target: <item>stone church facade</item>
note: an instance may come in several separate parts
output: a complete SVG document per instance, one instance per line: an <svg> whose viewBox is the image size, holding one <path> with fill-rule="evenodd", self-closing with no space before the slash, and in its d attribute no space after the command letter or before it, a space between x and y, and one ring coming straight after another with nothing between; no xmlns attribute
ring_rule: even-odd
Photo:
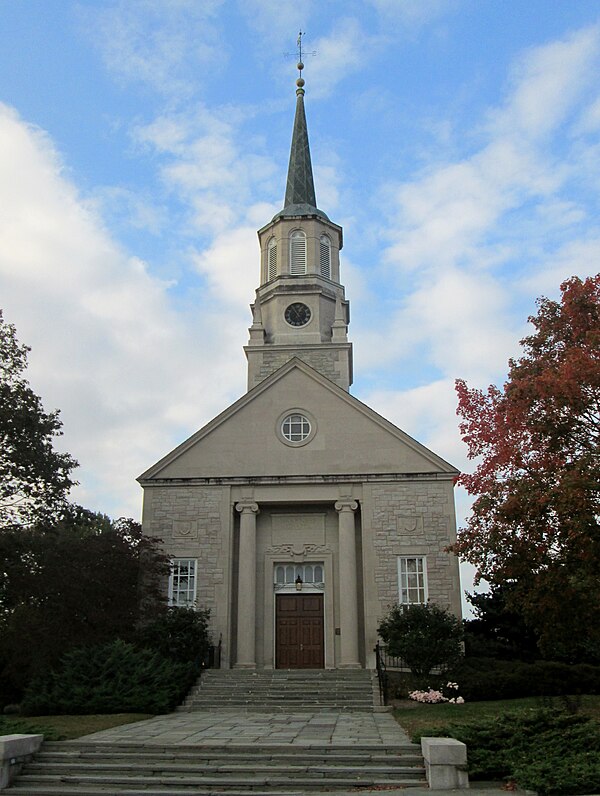
<svg viewBox="0 0 600 796"><path fill-rule="evenodd" d="M373 667L378 622L391 604L433 601L460 615L460 586L457 559L444 551L455 536L454 468L348 393L353 379L352 346L348 340L349 306L339 272L343 230L317 208L304 106L304 81L300 77L284 207L258 234L261 252L260 283L256 292L246 353L248 364L248 392L138 478L144 491L143 528L146 535L160 537L173 564L167 594L171 604L210 608L213 635L223 638L222 666L244 668L314 668Z"/></svg>

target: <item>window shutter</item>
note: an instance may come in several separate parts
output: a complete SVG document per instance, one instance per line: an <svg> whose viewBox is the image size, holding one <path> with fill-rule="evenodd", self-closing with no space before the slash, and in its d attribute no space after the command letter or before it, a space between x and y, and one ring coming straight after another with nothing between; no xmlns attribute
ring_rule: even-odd
<svg viewBox="0 0 600 796"><path fill-rule="evenodd" d="M302 275L306 274L306 237L304 233L300 231L296 231L291 234L290 257L290 273L293 275Z"/></svg>
<svg viewBox="0 0 600 796"><path fill-rule="evenodd" d="M331 278L331 246L330 239L324 235L320 239L320 271L321 275L329 279Z"/></svg>
<svg viewBox="0 0 600 796"><path fill-rule="evenodd" d="M268 281L275 279L277 275L277 246L275 238L271 238L268 245Z"/></svg>

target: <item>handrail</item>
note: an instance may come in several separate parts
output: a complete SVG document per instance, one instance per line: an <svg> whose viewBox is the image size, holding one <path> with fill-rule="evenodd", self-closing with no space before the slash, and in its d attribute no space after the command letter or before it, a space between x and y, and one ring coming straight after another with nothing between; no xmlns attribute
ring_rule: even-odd
<svg viewBox="0 0 600 796"><path fill-rule="evenodd" d="M380 701L383 706L387 705L388 697L388 680L387 669L385 659L385 648L378 641L375 648L376 662L376 667L379 685Z"/></svg>

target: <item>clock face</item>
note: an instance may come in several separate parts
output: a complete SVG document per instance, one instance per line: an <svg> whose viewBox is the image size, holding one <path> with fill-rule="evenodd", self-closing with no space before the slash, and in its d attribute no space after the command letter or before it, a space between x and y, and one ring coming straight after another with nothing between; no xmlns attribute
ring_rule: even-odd
<svg viewBox="0 0 600 796"><path fill-rule="evenodd" d="M289 305L286 309L284 315L286 322L292 326L299 327L306 325L311 320L311 311L307 305L297 302Z"/></svg>

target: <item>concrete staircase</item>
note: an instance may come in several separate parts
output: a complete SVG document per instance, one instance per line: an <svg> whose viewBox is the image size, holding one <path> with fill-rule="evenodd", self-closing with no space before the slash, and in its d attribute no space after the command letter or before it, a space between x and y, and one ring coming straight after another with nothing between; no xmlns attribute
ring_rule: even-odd
<svg viewBox="0 0 600 796"><path fill-rule="evenodd" d="M380 789L426 787L422 756L418 746L339 746L312 744L308 746L164 746L87 743L73 741L45 743L33 762L29 763L8 792L33 796L108 796L178 796L227 794L231 796L288 796L305 792L354 792L361 789Z"/></svg>
<svg viewBox="0 0 600 796"><path fill-rule="evenodd" d="M308 735L301 742L261 743L247 744L221 740L217 731L198 742L179 742L176 733L171 743L90 741L46 742L32 762L27 763L8 792L36 796L176 796L227 794L231 796L298 796L303 793L332 791L347 793L361 790L426 787L424 765L420 747L415 745L378 743L352 735L335 742ZM343 720L360 722L359 713L372 713L375 709L372 674L364 670L317 671L283 670L253 672L236 670L208 670L179 710L203 715L240 714L240 724L252 713L274 714L274 726L300 712L321 714L318 725L341 713L356 712L356 718L348 714Z"/></svg>
<svg viewBox="0 0 600 796"><path fill-rule="evenodd" d="M366 670L265 670L255 671L214 669L206 671L178 710L191 711L202 711L230 709L269 713L332 710L340 712L351 711L372 711L374 707L373 674Z"/></svg>

